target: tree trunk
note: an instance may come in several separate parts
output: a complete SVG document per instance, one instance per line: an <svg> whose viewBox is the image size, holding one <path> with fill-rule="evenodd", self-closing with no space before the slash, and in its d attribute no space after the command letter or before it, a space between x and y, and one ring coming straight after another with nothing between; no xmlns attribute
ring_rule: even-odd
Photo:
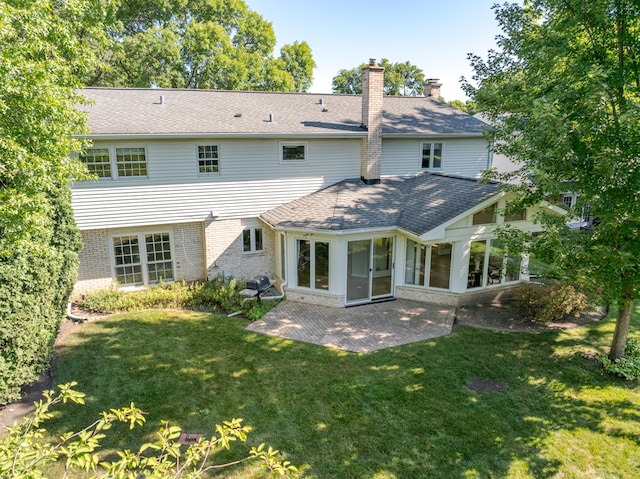
<svg viewBox="0 0 640 479"><path fill-rule="evenodd" d="M621 298L618 302L618 309L615 330L609 355L609 359L612 361L623 357L625 352L626 344L633 306L634 302L632 298Z"/></svg>

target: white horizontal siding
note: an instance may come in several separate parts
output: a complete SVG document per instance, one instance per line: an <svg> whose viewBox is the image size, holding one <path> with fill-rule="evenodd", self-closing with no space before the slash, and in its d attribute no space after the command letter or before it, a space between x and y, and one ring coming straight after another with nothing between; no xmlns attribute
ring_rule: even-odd
<svg viewBox="0 0 640 479"><path fill-rule="evenodd" d="M300 164L282 164L279 160L279 142L275 140L211 140L198 141L148 141L141 143L96 142L95 146L146 146L148 177L78 183L73 186L73 206L79 229L91 229L203 221L213 212L220 218L254 217L267 210L310 193L346 178L359 177L360 140L308 140L308 161ZM198 175L196 152L197 145L219 144L220 175Z"/></svg>
<svg viewBox="0 0 640 479"><path fill-rule="evenodd" d="M427 141L435 141L444 143L442 168L434 170L439 172L467 177L479 177L481 170L487 168L489 155L488 144L484 139L478 138L468 139L456 138L442 139L387 139L383 140L382 157L382 176L401 176L414 175L426 170L421 169L421 143Z"/></svg>

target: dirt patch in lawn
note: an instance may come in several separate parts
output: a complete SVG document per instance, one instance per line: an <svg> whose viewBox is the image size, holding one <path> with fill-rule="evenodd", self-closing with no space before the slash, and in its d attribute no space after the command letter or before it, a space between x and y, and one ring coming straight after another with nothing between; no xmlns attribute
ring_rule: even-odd
<svg viewBox="0 0 640 479"><path fill-rule="evenodd" d="M505 301L500 303L482 304L457 307L455 324L486 329L520 332L540 332L564 330L583 326L601 320L607 313L606 308L595 308L576 317L568 316L561 321L542 323L535 322L525 319L513 301Z"/></svg>

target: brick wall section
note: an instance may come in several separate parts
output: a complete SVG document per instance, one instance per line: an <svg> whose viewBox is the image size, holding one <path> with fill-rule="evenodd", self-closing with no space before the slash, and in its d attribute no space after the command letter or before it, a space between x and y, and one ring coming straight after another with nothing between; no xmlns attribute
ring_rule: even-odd
<svg viewBox="0 0 640 479"><path fill-rule="evenodd" d="M174 260L176 275L176 279L188 281L206 280L206 275L205 258L203 244L203 223L173 224L173 236Z"/></svg>
<svg viewBox="0 0 640 479"><path fill-rule="evenodd" d="M112 274L110 262L109 249L108 233L106 229L100 229L98 230L89 230L81 231L84 246L79 255L78 279L74 288L74 294L82 294L89 291L107 288L112 284Z"/></svg>
<svg viewBox="0 0 640 479"><path fill-rule="evenodd" d="M238 279L247 279L259 274L264 274L272 278L275 270L275 236L273 231L266 225L254 219L234 219L230 220L214 220L205 222L206 265L209 280L223 274L229 274ZM262 227L264 248L263 252L243 253L242 231L249 227Z"/></svg>
<svg viewBox="0 0 640 479"><path fill-rule="evenodd" d="M74 288L74 297L90 291L109 288L113 283L113 274L110 256L110 250L112 246L109 240L109 234L123 234L145 232L144 228L109 230L105 229L81 231L84 246L79 255L79 262L78 279ZM149 228L154 231L162 230L171 232L173 244L173 258L177 280L195 281L205 279L206 275L203 241L203 223L186 223L161 226L150 226Z"/></svg>
<svg viewBox="0 0 640 479"><path fill-rule="evenodd" d="M362 70L362 124L367 128L368 136L363 141L361 152L361 178L367 183L379 183L381 172L382 146L382 127L384 68L377 65L373 58L369 65Z"/></svg>

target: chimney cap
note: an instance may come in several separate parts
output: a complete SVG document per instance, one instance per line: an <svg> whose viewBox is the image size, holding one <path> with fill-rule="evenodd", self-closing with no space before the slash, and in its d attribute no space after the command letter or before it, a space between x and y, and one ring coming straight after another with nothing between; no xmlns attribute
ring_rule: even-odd
<svg viewBox="0 0 640 479"><path fill-rule="evenodd" d="M370 58L369 61L369 66L377 66L377 60L374 58Z"/></svg>
<svg viewBox="0 0 640 479"><path fill-rule="evenodd" d="M427 81L428 84L439 84L440 79L438 78L428 78Z"/></svg>

